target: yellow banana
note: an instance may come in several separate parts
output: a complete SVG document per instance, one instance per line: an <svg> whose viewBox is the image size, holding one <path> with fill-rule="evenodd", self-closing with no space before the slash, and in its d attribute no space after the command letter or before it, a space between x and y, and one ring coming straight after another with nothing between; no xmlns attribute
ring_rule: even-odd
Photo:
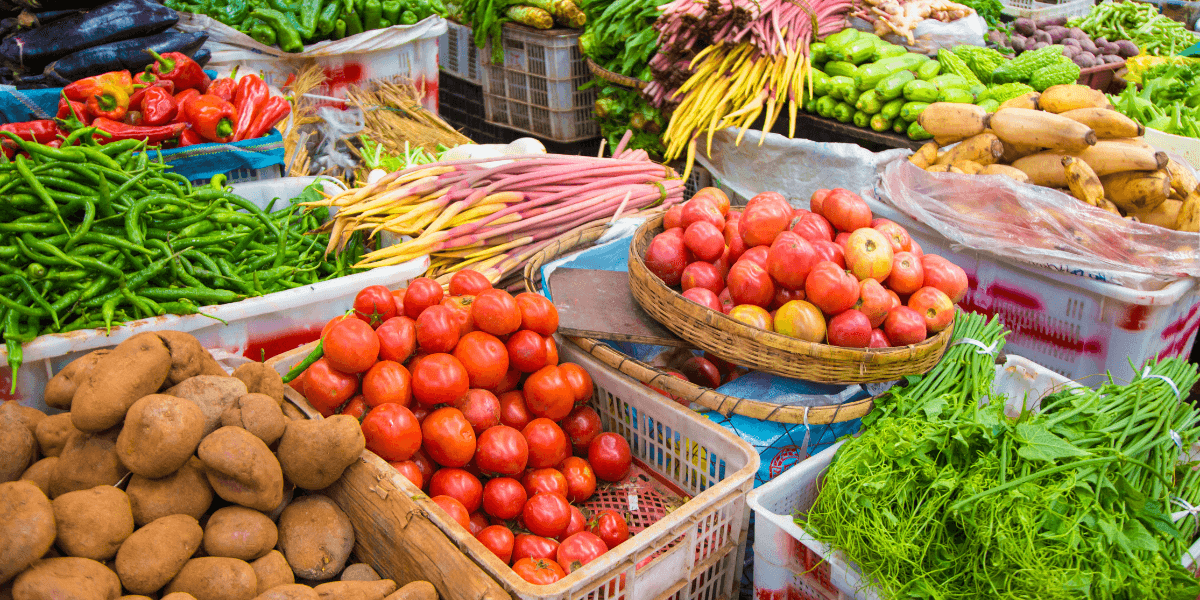
<svg viewBox="0 0 1200 600"><path fill-rule="evenodd" d="M1086 162L1071 156L1063 156L1060 162L1065 171L1068 187L1073 195L1080 200L1090 205L1103 208L1105 190L1099 178Z"/></svg>
<svg viewBox="0 0 1200 600"><path fill-rule="evenodd" d="M1010 178L1022 183L1030 183L1029 177L1024 172L1009 165L997 164L991 164L983 167L979 174L984 175L1002 175Z"/></svg>
<svg viewBox="0 0 1200 600"><path fill-rule="evenodd" d="M1192 232L1200 231L1200 186L1191 191L1181 205L1177 219L1175 229L1179 231Z"/></svg>
<svg viewBox="0 0 1200 600"><path fill-rule="evenodd" d="M1167 157L1165 153L1147 150L1134 145L1103 140L1075 154L1087 163L1100 176L1126 171L1145 170L1158 170L1167 166Z"/></svg>
<svg viewBox="0 0 1200 600"><path fill-rule="evenodd" d="M984 108L971 104L936 102L929 105L918 117L918 121L923 128L935 137L939 139L939 143L950 143L983 133L987 126L989 115Z"/></svg>
<svg viewBox="0 0 1200 600"><path fill-rule="evenodd" d="M1170 192L1170 180L1164 169L1157 171L1129 171L1102 176L1101 180L1105 190L1105 196L1123 210L1134 213L1153 209L1166 200Z"/></svg>
<svg viewBox="0 0 1200 600"><path fill-rule="evenodd" d="M1034 110L1038 109L1040 96L1039 92L1033 91L1011 99L1001 103L998 109L1011 108L1022 108Z"/></svg>
<svg viewBox="0 0 1200 600"><path fill-rule="evenodd" d="M1137 217L1140 222L1155 225L1169 229L1176 229L1181 207L1183 203L1181 201L1168 199L1154 209L1149 211L1143 211L1131 214Z"/></svg>
<svg viewBox="0 0 1200 600"><path fill-rule="evenodd" d="M980 133L963 141L947 151L935 160L933 164L953 164L963 160L969 160L984 166L997 163L1003 154L1003 145L995 134L989 133Z"/></svg>
<svg viewBox="0 0 1200 600"><path fill-rule="evenodd" d="M1062 165L1062 159L1065 155L1057 152L1047 151L1025 156L1013 162L1011 166L1025 173L1030 183L1047 187L1062 188L1068 188L1066 173Z"/></svg>
<svg viewBox="0 0 1200 600"><path fill-rule="evenodd" d="M1050 87L1043 91L1039 100L1039 105L1042 110L1054 113L1061 113L1080 108L1106 108L1110 105L1104 93L1085 85L1075 84L1063 84Z"/></svg>
<svg viewBox="0 0 1200 600"><path fill-rule="evenodd" d="M1096 132L1097 137L1101 139L1124 138L1132 138L1143 135L1145 127L1141 124L1113 109L1093 107L1085 107L1070 110L1060 113L1061 116L1074 120L1090 127Z"/></svg>
<svg viewBox="0 0 1200 600"><path fill-rule="evenodd" d="M932 141L927 143L917 150L910 158L910 162L922 169L926 168L935 162L937 158L938 144Z"/></svg>
<svg viewBox="0 0 1200 600"><path fill-rule="evenodd" d="M1033 145L1070 152L1077 152L1097 143L1096 134L1090 127L1062 116L1043 111L1019 108L1002 108L990 116L990 127L1000 139L1013 144Z"/></svg>
<svg viewBox="0 0 1200 600"><path fill-rule="evenodd" d="M1188 168L1180 165L1172 160L1169 159L1164 167L1170 176L1172 191L1181 197L1185 197L1200 184L1192 174Z"/></svg>

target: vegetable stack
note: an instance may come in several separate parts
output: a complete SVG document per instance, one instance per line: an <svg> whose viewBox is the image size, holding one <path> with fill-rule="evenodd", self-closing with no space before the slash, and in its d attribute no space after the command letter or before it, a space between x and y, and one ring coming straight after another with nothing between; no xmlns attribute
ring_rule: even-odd
<svg viewBox="0 0 1200 600"><path fill-rule="evenodd" d="M14 376L21 361L20 345L44 334L113 326L119 322L166 314L195 314L199 307L301 286L350 273L362 250L357 237L347 240L346 252L323 261L325 237L304 235L320 226L323 211L302 211L296 203L269 213L221 186L224 176L216 176L212 185L194 189L187 180L142 152L146 142L126 139L101 146L92 144L85 128L82 145L58 148L26 141L9 132L0 131L23 152L0 164L0 179L5 200L0 209L0 316ZM319 193L310 189L301 200L317 200Z"/></svg>
<svg viewBox="0 0 1200 600"><path fill-rule="evenodd" d="M1200 138L1200 62L1188 62L1179 64L1163 63L1147 69L1142 76L1144 84L1140 91L1129 85L1119 96L1110 96L1113 105L1123 114L1143 124L1148 128L1186 137Z"/></svg>
<svg viewBox="0 0 1200 600"><path fill-rule="evenodd" d="M961 314L954 330L958 340L932 372L890 390L864 420L864 432L841 445L825 475L819 496L807 515L796 517L810 534L852 559L884 597L1122 599L1193 600L1200 591L1200 581L1182 567L1180 558L1197 534L1197 522L1185 510L1200 502L1200 474L1194 458L1181 458L1181 451L1200 440L1200 411L1181 400L1197 381L1197 367L1175 358L1146 365L1131 383L1109 381L1098 389L1071 387L1037 401L998 396L991 391L995 370L993 355L1003 344L1004 329L980 316Z"/></svg>
<svg viewBox="0 0 1200 600"><path fill-rule="evenodd" d="M1094 37L1101 37L1111 40L1129 40L1135 43L1143 53L1158 56L1173 56L1196 43L1196 38L1187 29L1185 25L1159 13L1157 5L1138 2L1118 2L1106 1L1098 4L1084 17L1070 20L1067 25L1079 28Z"/></svg>

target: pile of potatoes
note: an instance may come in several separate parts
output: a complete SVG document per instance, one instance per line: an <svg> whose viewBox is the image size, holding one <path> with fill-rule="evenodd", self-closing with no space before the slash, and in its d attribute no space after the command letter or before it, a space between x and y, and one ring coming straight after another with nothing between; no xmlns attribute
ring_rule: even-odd
<svg viewBox="0 0 1200 600"><path fill-rule="evenodd" d="M99 350L73 361L48 383L44 396L48 407L68 411L52 415L8 401L0 409L0 600L115 600L120 597L171 600L437 600L436 592L428 582L414 582L399 589L393 580L383 580L366 564L346 566L354 546L354 531L346 514L329 498L314 492L332 485L363 451L366 443L356 418L342 415L322 420L291 419L283 412L284 386L278 373L259 363L245 364L229 375L193 336L178 332L139 333L110 350Z"/></svg>

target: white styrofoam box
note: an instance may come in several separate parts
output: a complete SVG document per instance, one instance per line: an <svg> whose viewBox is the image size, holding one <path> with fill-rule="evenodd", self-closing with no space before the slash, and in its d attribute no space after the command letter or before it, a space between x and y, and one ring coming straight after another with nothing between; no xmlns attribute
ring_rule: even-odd
<svg viewBox="0 0 1200 600"><path fill-rule="evenodd" d="M1154 129L1146 128L1143 138L1149 144L1155 148L1169 153L1173 153L1184 159L1194 168L1200 170L1200 139L1171 134Z"/></svg>
<svg viewBox="0 0 1200 600"><path fill-rule="evenodd" d="M202 307L203 315L166 315L134 321L112 329L111 335L96 329L40 336L23 347L24 360L19 370L16 394L10 394L12 375L7 363L7 352L0 346L0 400L18 400L27 405L47 411L42 394L49 379L71 361L95 349L112 346L140 332L173 330L191 333L207 348L256 360L286 351L318 337L321 329L329 320L344 313L351 305L357 292L368 285L381 284L394 289L423 274L430 264L427 256L399 265L379 268L293 289L222 305ZM264 208L276 197L285 203L318 178L304 177L259 181L231 185L234 192ZM326 191L336 191L338 185L330 180L323 180Z"/></svg>
<svg viewBox="0 0 1200 600"><path fill-rule="evenodd" d="M942 234L868 195L864 197L877 217L891 219L904 227L925 253L939 254L965 270L970 286L960 305L965 310L999 316L1011 331L1005 347L1074 380L1110 372L1120 380L1131 380L1133 373L1130 362L1139 367L1149 359L1188 355L1200 326L1200 288L1194 278L1179 279L1156 291L1139 291L1082 276L1008 262L988 253L960 247ZM1099 384L1101 378L1095 377L1090 382Z"/></svg>
<svg viewBox="0 0 1200 600"><path fill-rule="evenodd" d="M840 441L748 494L747 501L755 515L755 534L754 547L756 589L760 572L757 566L760 559L767 562L763 574L765 581L772 582L783 576L773 571L786 570L806 572L814 580L835 590L838 598L861 600L883 600L874 588L870 588L855 564L838 551L815 539L794 522L793 517L808 510L817 498L821 478L844 441ZM1062 388L1079 385L1026 358L1009 354L1004 365L997 365L993 391L1007 397L1006 412L1013 416L1019 412L1021 406L1036 407L1041 398ZM1186 568L1200 562L1200 540L1182 558L1182 563Z"/></svg>

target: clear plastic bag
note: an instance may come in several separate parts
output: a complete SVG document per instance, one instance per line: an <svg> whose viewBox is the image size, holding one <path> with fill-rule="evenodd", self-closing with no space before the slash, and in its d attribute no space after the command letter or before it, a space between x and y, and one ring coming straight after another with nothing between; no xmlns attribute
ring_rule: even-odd
<svg viewBox="0 0 1200 600"><path fill-rule="evenodd" d="M953 242L1008 259L1105 281L1138 290L1156 290L1182 277L1200 277L1200 234L1175 231L1152 225L1132 222L1114 214L1084 204L1073 197L1051 188L1023 184L1001 175L968 175L926 172L904 159L888 164L875 195L920 222L930 225Z"/></svg>
<svg viewBox="0 0 1200 600"><path fill-rule="evenodd" d="M904 46L913 52L933 55L941 48L952 48L959 45L967 45L984 46L988 27L986 21L975 13L971 15L951 22L945 22L934 19L925 19L919 22L913 30L914 44L909 44L907 40L895 34L890 34L882 37L887 41ZM860 30L873 32L874 28L872 24L863 19L856 17L850 20L853 27Z"/></svg>

